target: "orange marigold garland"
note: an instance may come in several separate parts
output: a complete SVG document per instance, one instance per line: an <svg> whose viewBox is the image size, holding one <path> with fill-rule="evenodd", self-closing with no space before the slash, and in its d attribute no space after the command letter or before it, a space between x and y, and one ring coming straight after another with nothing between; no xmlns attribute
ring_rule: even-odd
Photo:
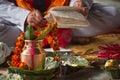
<svg viewBox="0 0 120 80"><path fill-rule="evenodd" d="M50 34L46 36L46 38L48 42L49 43L51 48L53 48L54 52L55 51L59 50L59 42L57 36L57 22L55 22L51 25L54 26L53 29Z"/></svg>
<svg viewBox="0 0 120 80"><path fill-rule="evenodd" d="M21 33L20 37L19 35L17 39L19 41L17 41L13 52L12 61L11 65L15 67L19 67L19 65L20 63L21 65L20 54L22 51L22 50L24 43L24 33Z"/></svg>
<svg viewBox="0 0 120 80"><path fill-rule="evenodd" d="M54 24L55 28L54 26L52 33L53 38L53 42L51 46L54 50L55 51L59 50L59 45L58 47L59 43L57 36L57 22L55 22Z"/></svg>

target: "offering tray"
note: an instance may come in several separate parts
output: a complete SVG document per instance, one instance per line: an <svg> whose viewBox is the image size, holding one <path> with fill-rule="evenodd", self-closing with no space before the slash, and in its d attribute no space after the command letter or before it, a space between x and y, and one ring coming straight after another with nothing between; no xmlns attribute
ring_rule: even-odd
<svg viewBox="0 0 120 80"><path fill-rule="evenodd" d="M59 62L55 61L53 57L46 57L45 64L45 65L44 69L30 70L26 70L21 68L13 67L12 66L8 67L8 73L19 74L21 76L22 76L23 79L28 80L49 80L53 77L54 77L58 70L59 66Z"/></svg>
<svg viewBox="0 0 120 80"><path fill-rule="evenodd" d="M77 67L69 65L70 64L65 64L67 65L63 64L64 63L66 62L63 62L68 60L66 59L72 59L70 58L65 58L69 56L70 56L74 57L72 56L76 56L72 54L72 51L64 52L64 51L55 53L48 51L47 53L47 57L54 57L57 53L57 57L58 56L62 57L62 61L62 65L60 65L57 67L50 70L45 71L47 72L42 72L40 73L39 69L37 72L32 71L29 73L26 72L28 71L25 71L28 76L25 78L25 75L23 76L22 77L22 79L19 80L23 80L23 78L26 80L120 80L118 79L112 79L111 76L108 75L105 71L106 70L101 69L97 69L88 65L89 66L77 66ZM8 76L9 75L13 76L14 75L16 76L16 73L15 72L11 72L13 73L4 74ZM58 74L60 72L59 76L56 78L55 76L54 78L55 74ZM61 60L60 62L57 63L61 64ZM17 76L18 75L20 76L22 75L19 75L17 72ZM2 80L1 77L0 75L0 80ZM7 69L10 71L10 68ZM33 75L34 72L34 75L37 75L35 76L33 76ZM42 78L41 75L44 76ZM78 57L77 55L76 57ZM41 74L43 74L45 75L43 75ZM5 80L4 78L3 80Z"/></svg>
<svg viewBox="0 0 120 80"><path fill-rule="evenodd" d="M44 50L46 51L48 56L52 56L52 57L56 56L60 58L59 63L60 61L60 69L62 72L61 71L61 76L59 77L63 76L76 72L80 70L81 70L85 69L89 67L89 63L88 60L80 56L74 55L70 49L68 49L60 48L60 51L57 51L55 54L52 49L49 48Z"/></svg>
<svg viewBox="0 0 120 80"><path fill-rule="evenodd" d="M79 56L77 56L73 55L71 51L67 50L69 51L64 51L64 49L61 53L61 51L57 52L56 53L47 51L46 54L47 54L46 57L45 64L45 68L41 70L37 69L39 70L27 70L15 67L9 66L8 69L8 73L19 74L21 76L22 76L23 79L28 80L49 80L55 77L56 80L56 77L54 76L58 75L57 79L60 78L65 75L69 74L71 72L75 72L81 69L82 68L84 68L88 66L88 61L86 59ZM55 60L55 56L57 56L61 58L59 61Z"/></svg>

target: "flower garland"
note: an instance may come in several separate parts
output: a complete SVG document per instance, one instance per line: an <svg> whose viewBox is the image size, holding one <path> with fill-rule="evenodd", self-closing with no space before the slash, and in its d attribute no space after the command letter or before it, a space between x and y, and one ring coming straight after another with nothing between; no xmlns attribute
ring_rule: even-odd
<svg viewBox="0 0 120 80"><path fill-rule="evenodd" d="M12 60L11 65L16 67L20 67L18 66L22 63L20 59L20 54L22 51L22 50L24 43L24 33L21 33L20 37L19 35L17 39L18 41L16 43L14 50L12 54Z"/></svg>

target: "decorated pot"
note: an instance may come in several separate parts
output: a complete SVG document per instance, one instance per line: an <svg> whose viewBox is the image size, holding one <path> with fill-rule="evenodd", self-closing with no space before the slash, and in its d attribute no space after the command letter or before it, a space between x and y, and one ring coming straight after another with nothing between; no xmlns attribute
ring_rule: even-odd
<svg viewBox="0 0 120 80"><path fill-rule="evenodd" d="M45 60L46 55L44 50L41 45L42 40L25 40L25 44L23 50L23 52L21 54L21 61L27 64L29 68L33 70L38 69L43 69L44 68Z"/></svg>

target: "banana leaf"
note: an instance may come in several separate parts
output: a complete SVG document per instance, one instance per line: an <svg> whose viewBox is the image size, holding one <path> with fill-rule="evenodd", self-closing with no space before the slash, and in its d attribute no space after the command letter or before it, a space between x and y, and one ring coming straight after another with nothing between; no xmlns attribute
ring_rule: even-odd
<svg viewBox="0 0 120 80"><path fill-rule="evenodd" d="M9 73L19 74L20 75L26 80L49 80L53 77L55 76L55 75L58 71L59 67L59 63L52 58L54 57L46 57L45 66L47 66L43 69L31 70L26 70L21 68L15 67L9 65L8 70Z"/></svg>

